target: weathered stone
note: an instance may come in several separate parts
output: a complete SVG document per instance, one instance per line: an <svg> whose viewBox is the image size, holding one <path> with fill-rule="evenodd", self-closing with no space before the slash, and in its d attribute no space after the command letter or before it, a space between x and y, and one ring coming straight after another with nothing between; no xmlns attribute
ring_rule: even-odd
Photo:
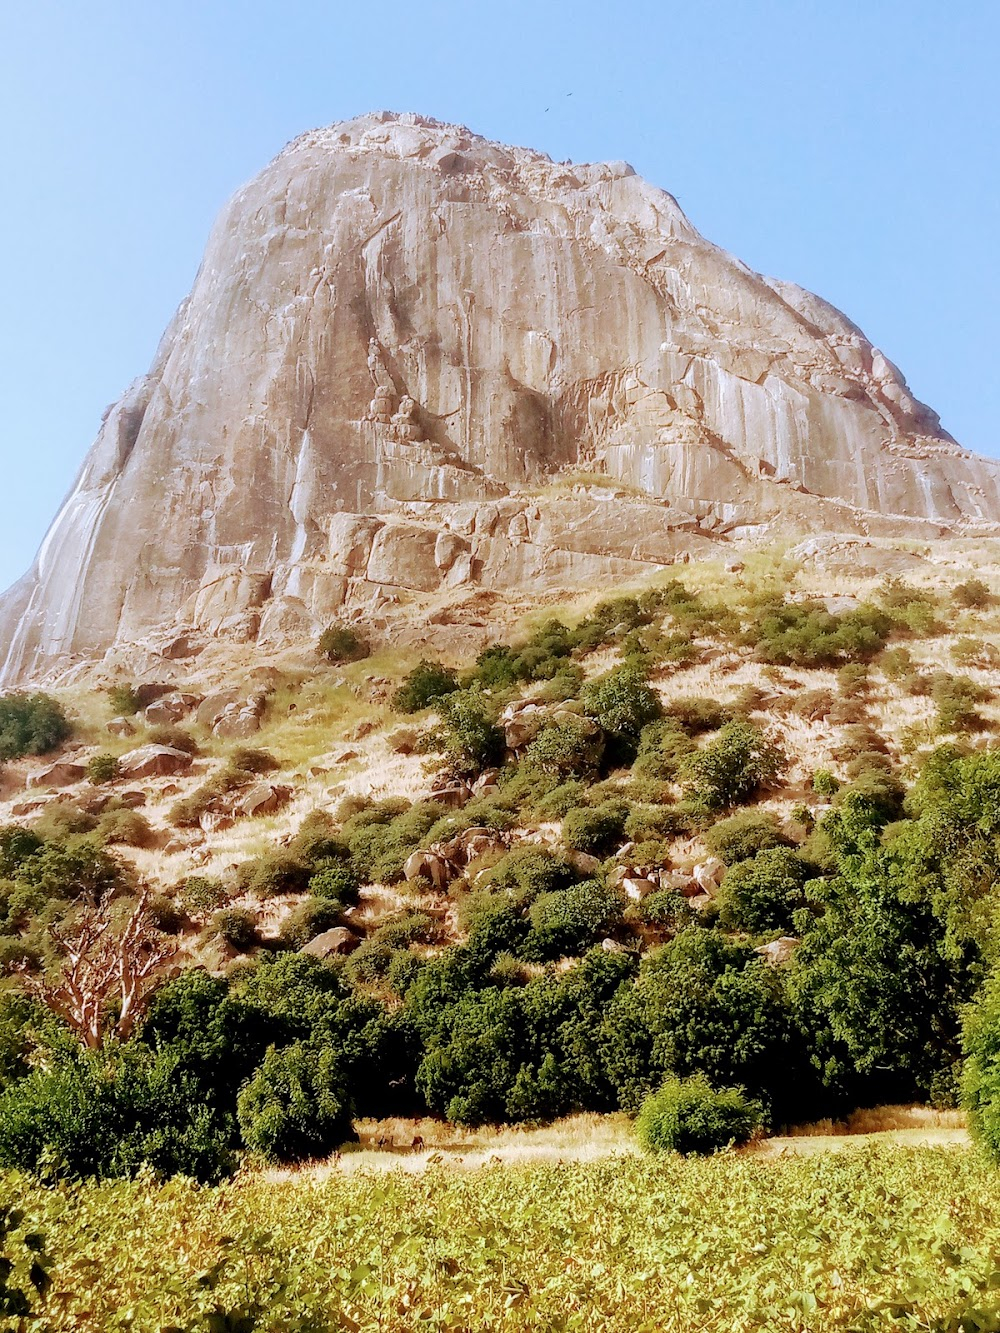
<svg viewBox="0 0 1000 1333"><path fill-rule="evenodd" d="M147 745L125 754L119 759L119 771L121 776L130 779L146 778L172 775L186 771L192 765L192 757L188 754L172 747L159 745Z"/></svg>
<svg viewBox="0 0 1000 1333"><path fill-rule="evenodd" d="M56 787L64 787L73 785L83 780L86 776L87 770L85 766L67 760L63 760L50 764L45 768L28 776L26 785L30 788L41 786Z"/></svg>
<svg viewBox="0 0 1000 1333"><path fill-rule="evenodd" d="M320 934L303 946L300 952L318 958L347 954L358 947L360 940L353 932L344 927L336 927Z"/></svg>
<svg viewBox="0 0 1000 1333"><path fill-rule="evenodd" d="M189 714L200 702L199 696L179 692L166 695L150 704L144 711L144 720L151 725L168 725L177 723Z"/></svg>
<svg viewBox="0 0 1000 1333"><path fill-rule="evenodd" d="M106 724L106 729L109 734L121 738L127 738L135 735L135 727L128 718L122 716L114 718Z"/></svg>
<svg viewBox="0 0 1000 1333"><path fill-rule="evenodd" d="M754 950L770 965L776 967L786 965L791 959L802 941L793 937L783 937L758 947Z"/></svg>
<svg viewBox="0 0 1000 1333"><path fill-rule="evenodd" d="M290 787L265 783L259 783L240 793L235 809L236 813L249 817L259 817L276 812L289 802L292 792Z"/></svg>

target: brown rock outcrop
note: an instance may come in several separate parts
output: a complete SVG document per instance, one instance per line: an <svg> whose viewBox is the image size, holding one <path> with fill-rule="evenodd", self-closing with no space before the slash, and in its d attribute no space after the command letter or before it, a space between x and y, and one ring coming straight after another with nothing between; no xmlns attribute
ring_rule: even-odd
<svg viewBox="0 0 1000 1333"><path fill-rule="evenodd" d="M113 407L30 573L0 601L0 682L19 682L138 645L170 661L188 658L216 639L278 643L311 635L335 614L468 585L531 590L624 580L688 554L720 551L720 542L780 530L929 537L1000 523L1000 465L964 452L910 393L900 373L842 313L800 288L757 275L697 234L673 198L618 163L568 165L412 115L376 114L300 136L230 202L213 231L195 286L166 332L151 369Z"/></svg>

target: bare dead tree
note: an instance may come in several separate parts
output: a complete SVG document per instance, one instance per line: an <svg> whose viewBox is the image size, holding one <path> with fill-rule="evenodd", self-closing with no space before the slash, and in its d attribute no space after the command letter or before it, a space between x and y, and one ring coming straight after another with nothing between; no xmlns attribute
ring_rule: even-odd
<svg viewBox="0 0 1000 1333"><path fill-rule="evenodd" d="M53 925L49 931L66 955L59 975L55 979L21 970L25 988L52 1011L62 1017L89 1049L98 1049L109 1032L125 1039L131 1034L158 986L166 979L167 965L177 953L176 945L156 929L147 910L148 892L144 890L124 928L116 931L108 902L85 906L71 928L64 932Z"/></svg>

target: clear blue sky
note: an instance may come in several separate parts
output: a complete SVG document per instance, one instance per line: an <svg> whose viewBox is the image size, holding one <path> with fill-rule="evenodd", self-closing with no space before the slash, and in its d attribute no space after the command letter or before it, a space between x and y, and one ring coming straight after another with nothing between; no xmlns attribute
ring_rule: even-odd
<svg viewBox="0 0 1000 1333"><path fill-rule="evenodd" d="M842 307L896 363L962 444L1000 455L1000 348L997 340L1000 102L996 95L1000 8L995 0L639 0L365 4L310 0L8 0L0 26L2 318L0 322L0 586L23 572L96 431L101 412L148 363L168 317L190 286L213 217L228 195L300 131L375 109L415 110L564 159L623 158L677 197L697 227L760 271L798 282Z"/></svg>

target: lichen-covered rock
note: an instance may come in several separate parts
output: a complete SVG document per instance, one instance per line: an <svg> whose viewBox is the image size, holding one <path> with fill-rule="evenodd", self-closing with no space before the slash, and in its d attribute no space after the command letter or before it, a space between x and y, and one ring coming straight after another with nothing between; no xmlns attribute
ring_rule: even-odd
<svg viewBox="0 0 1000 1333"><path fill-rule="evenodd" d="M622 582L686 556L715 552L725 538L798 530L923 538L1000 523L1000 465L964 452L853 323L817 296L756 274L696 233L674 199L620 164L561 165L536 152L493 144L460 127L381 112L299 137L231 200L213 230L195 286L165 334L152 366L107 413L95 444L29 575L0 600L0 682L13 683L143 644L168 661L188 659L214 640L275 642L313 632L341 606L360 611L471 584L507 591ZM606 486L546 487L569 472L603 475Z"/></svg>

